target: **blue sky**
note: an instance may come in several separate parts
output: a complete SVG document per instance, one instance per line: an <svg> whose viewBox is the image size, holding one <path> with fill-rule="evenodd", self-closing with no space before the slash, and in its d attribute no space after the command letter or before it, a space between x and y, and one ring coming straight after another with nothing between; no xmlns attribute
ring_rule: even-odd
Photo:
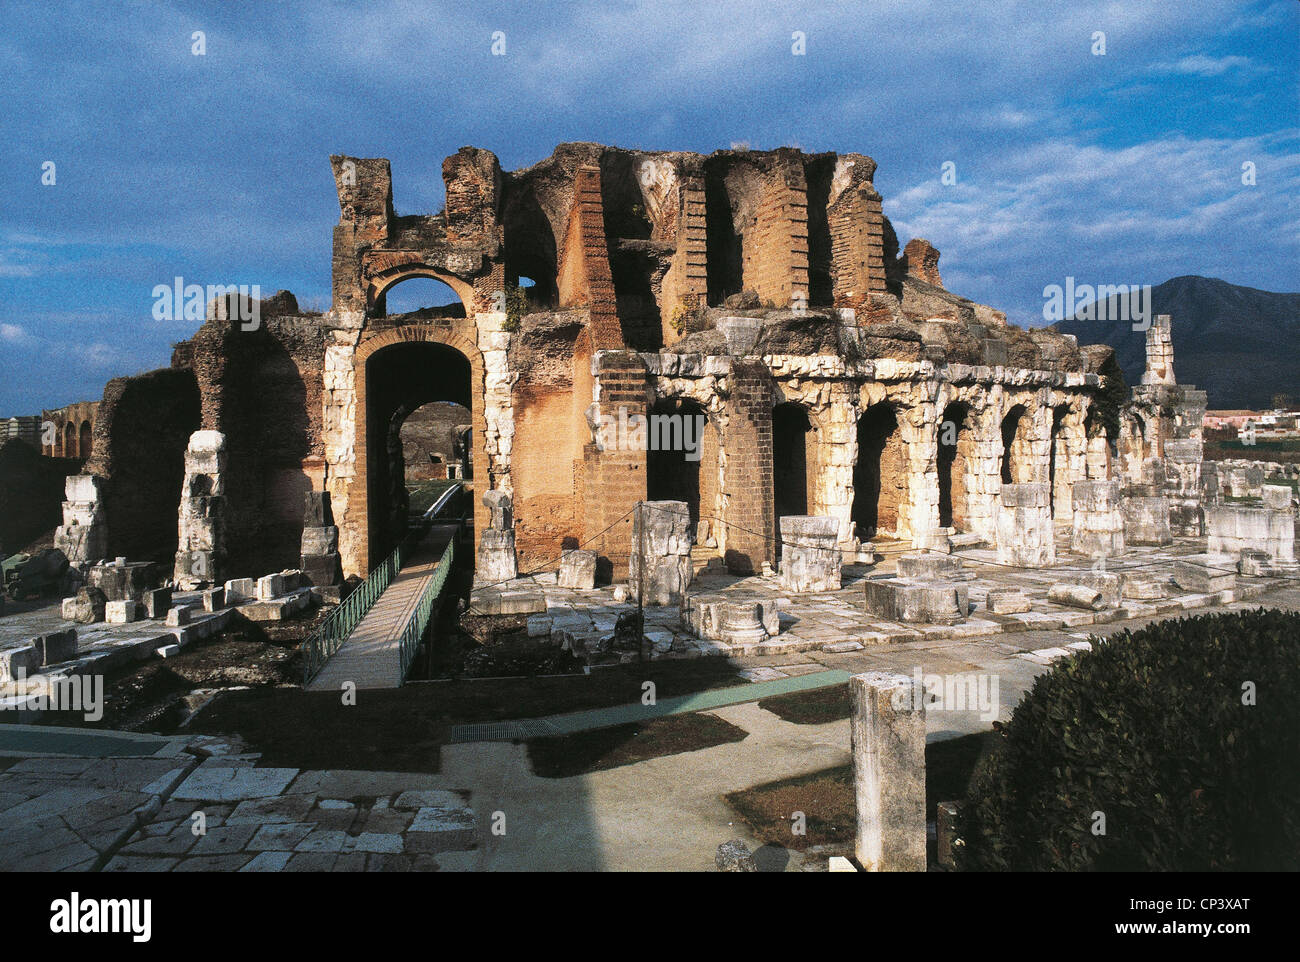
<svg viewBox="0 0 1300 962"><path fill-rule="evenodd" d="M507 170L533 164L563 141L591 140L638 148L710 151L734 144L866 152L879 162L876 182L901 241L923 235L942 251L940 269L948 289L1007 311L1017 323L1041 323L1042 289L1071 275L1081 283L1156 283L1181 274L1202 274L1269 290L1300 291L1300 5L1296 0L1143 2L848 2L597 2L129 3L50 5L3 0L0 45L5 202L0 207L0 416L99 397L106 379L160 367L197 323L154 321L152 289L181 275L190 283L259 284L264 293L287 287L305 307L328 308L331 230L339 211L327 157L331 152L392 159L396 207L403 213L435 212L442 204L441 161L466 143L492 149ZM493 31L505 32L505 56L491 54ZM205 33L205 55L192 54L192 32ZM41 184L46 161L55 162L55 185ZM791 53L796 30L805 34L805 55ZM955 164L956 184L940 181L945 162ZM1241 183L1246 162L1254 164L1256 184ZM1105 55L1094 55L1096 32L1105 33Z"/></svg>

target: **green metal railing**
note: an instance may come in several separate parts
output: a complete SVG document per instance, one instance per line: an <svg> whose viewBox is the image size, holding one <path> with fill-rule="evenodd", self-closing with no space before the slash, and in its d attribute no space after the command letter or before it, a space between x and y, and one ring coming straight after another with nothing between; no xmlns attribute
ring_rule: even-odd
<svg viewBox="0 0 1300 962"><path fill-rule="evenodd" d="M401 677L404 682L414 660L417 650L431 619L432 615L446 585L454 560L455 538L452 538L438 563L434 573L421 595L413 615L406 626L400 640Z"/></svg>
<svg viewBox="0 0 1300 962"><path fill-rule="evenodd" d="M428 532L436 515L463 486L458 483L444 493L392 553L374 568L363 583L353 590L341 604L302 643L304 688L310 682L342 645L391 583L406 561ZM446 575L440 564L438 581L445 585ZM408 666L406 653L403 648L403 677Z"/></svg>

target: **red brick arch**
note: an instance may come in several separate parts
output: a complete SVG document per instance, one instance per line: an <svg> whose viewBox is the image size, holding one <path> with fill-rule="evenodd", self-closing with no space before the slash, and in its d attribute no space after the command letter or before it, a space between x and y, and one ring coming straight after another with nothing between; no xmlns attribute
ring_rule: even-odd
<svg viewBox="0 0 1300 962"><path fill-rule="evenodd" d="M367 362L372 355L385 348L404 343L433 342L453 348L469 361L471 372L471 410L475 495L473 499L476 530L483 531L489 517L480 497L489 484L487 457L484 448L485 421L484 406L484 368L482 355L477 344L477 328L473 316L462 319L452 319L449 323L408 325L385 329L363 336L354 356L356 402L354 427L355 433L355 472L348 494L348 511L359 523L359 549L357 553L357 568L363 574L382 558L370 558L369 529L369 440L367 426L369 393L367 379Z"/></svg>
<svg viewBox="0 0 1300 962"><path fill-rule="evenodd" d="M420 255L407 251L381 251L367 254L364 264L364 277L367 313L372 312L378 299L396 284L414 278L427 278L439 281L451 288L465 307L466 313L471 318L476 308L476 298L473 284L457 275L430 265Z"/></svg>

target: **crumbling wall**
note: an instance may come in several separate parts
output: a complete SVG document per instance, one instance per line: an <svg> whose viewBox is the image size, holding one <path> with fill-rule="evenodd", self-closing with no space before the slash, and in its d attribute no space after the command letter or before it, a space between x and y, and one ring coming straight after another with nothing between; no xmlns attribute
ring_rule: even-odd
<svg viewBox="0 0 1300 962"><path fill-rule="evenodd" d="M184 454L191 434L200 427L200 389L194 373L183 369L163 369L133 377L115 378L107 384L99 409L92 457L83 472L104 478L102 505L108 529L108 556L172 564L178 541L177 515L184 476Z"/></svg>

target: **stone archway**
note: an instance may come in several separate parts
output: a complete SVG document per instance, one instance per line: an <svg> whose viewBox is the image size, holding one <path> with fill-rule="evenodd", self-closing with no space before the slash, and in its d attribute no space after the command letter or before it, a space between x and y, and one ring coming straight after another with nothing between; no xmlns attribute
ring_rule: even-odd
<svg viewBox="0 0 1300 962"><path fill-rule="evenodd" d="M473 319L461 319L449 324L403 326L385 329L363 337L355 351L353 365L355 380L355 459L354 474L348 489L346 525L353 529L353 558L344 558L345 570L366 574L381 558L372 552L377 519L371 517L377 494L369 489L378 474L372 461L385 456L386 451L374 449L379 433L374 419L378 415L387 416L390 412L372 412L373 397L370 360L384 350L401 350L403 345L436 344L457 352L468 366L469 400L472 423L470 431L474 463L483 466L478 473L474 502L475 530L483 531L488 519L487 510L482 504L481 493L493 487L509 488L507 474L503 477L491 469L486 450L485 376L482 355L477 345L477 330Z"/></svg>
<svg viewBox="0 0 1300 962"><path fill-rule="evenodd" d="M417 278L433 279L447 285L457 296L465 307L466 315L472 317L476 307L476 292L472 283L457 275L431 266L420 258L412 259L411 252L397 252L381 251L367 254L363 262L363 278L366 296L366 315L372 317L383 316L385 312L385 297L388 291L401 282Z"/></svg>

